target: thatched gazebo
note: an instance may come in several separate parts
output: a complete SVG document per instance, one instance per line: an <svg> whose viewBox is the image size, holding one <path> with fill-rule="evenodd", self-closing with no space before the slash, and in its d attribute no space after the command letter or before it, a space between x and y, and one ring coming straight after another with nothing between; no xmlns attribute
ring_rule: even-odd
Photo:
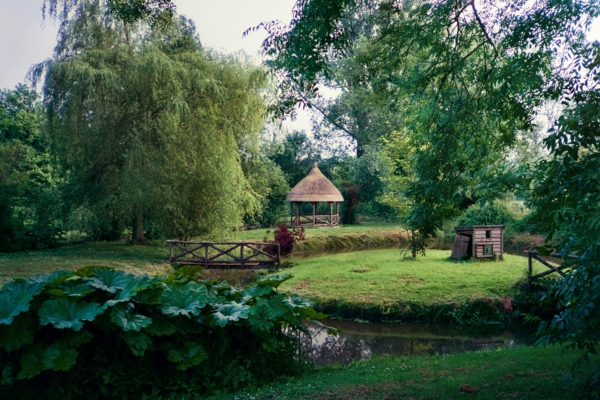
<svg viewBox="0 0 600 400"><path fill-rule="evenodd" d="M343 197L339 190L322 174L315 163L310 173L295 186L288 194L286 200L291 202L291 227L297 227L307 225L314 227L334 227L339 226L339 202L344 201ZM321 202L325 202L329 203L329 214L317 214L317 205ZM312 214L304 214L300 213L300 207L303 202L308 202L312 204L313 211ZM336 205L335 215L333 208L334 202ZM296 211L294 214L294 203L296 203Z"/></svg>

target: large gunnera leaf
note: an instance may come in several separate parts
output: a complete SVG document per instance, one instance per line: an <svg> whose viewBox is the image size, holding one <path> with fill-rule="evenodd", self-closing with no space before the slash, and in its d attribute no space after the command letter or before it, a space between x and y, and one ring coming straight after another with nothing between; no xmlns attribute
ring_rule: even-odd
<svg viewBox="0 0 600 400"><path fill-rule="evenodd" d="M266 284L264 285L254 285L247 288L242 292L242 302L247 302L253 299L269 294L273 290L271 286Z"/></svg>
<svg viewBox="0 0 600 400"><path fill-rule="evenodd" d="M279 275L271 276L260 279L251 284L254 285L269 285L274 288L276 288L288 280L292 279L294 275L290 274L285 274L280 277ZM249 287L252 285L248 285L245 287Z"/></svg>
<svg viewBox="0 0 600 400"><path fill-rule="evenodd" d="M127 307L119 307L112 310L111 315L111 321L117 325L123 327L124 332L129 330L138 331L152 323L152 319L139 314L134 314L131 308Z"/></svg>
<svg viewBox="0 0 600 400"><path fill-rule="evenodd" d="M27 346L25 350L21 356L21 369L18 374L18 379L27 379L35 376L42 371L46 369L44 363L45 349L42 342L38 342L34 344Z"/></svg>
<svg viewBox="0 0 600 400"><path fill-rule="evenodd" d="M23 313L16 317L10 325L0 325L0 347L4 349L7 352L15 351L24 345L33 343L35 330L38 322L28 313Z"/></svg>
<svg viewBox="0 0 600 400"><path fill-rule="evenodd" d="M288 296L283 299L283 303L285 304L293 310L293 309L298 308L303 308L312 307L314 303L313 304L312 300L308 299L296 294L292 294L291 296Z"/></svg>
<svg viewBox="0 0 600 400"><path fill-rule="evenodd" d="M38 275L31 278L26 281L31 284L43 284L46 289L53 289L57 287L61 284L66 281L73 276L73 272L69 271L60 270L51 272L53 273Z"/></svg>
<svg viewBox="0 0 600 400"><path fill-rule="evenodd" d="M152 317L152 323L143 329L143 332L155 336L165 336L173 334L177 332L177 328L169 321L168 317L161 315Z"/></svg>
<svg viewBox="0 0 600 400"><path fill-rule="evenodd" d="M189 318L193 315L195 316L199 315L201 309L205 307L209 301L206 286L197 283L192 281L182 285L171 285L163 294L161 298L161 308L163 314L174 316L183 315Z"/></svg>
<svg viewBox="0 0 600 400"><path fill-rule="evenodd" d="M135 331L130 331L126 332L122 332L121 336L125 341L129 347L136 356L142 356L147 349L152 343L151 337L141 332Z"/></svg>
<svg viewBox="0 0 600 400"><path fill-rule="evenodd" d="M134 276L125 272L107 269L97 269L91 271L93 277L82 278L90 283L90 285L102 290L112 293L114 293L118 290L122 290L126 288L129 282L133 280Z"/></svg>
<svg viewBox="0 0 600 400"><path fill-rule="evenodd" d="M114 270L114 268L113 267L101 266L88 266L81 268L74 272L74 275L80 277L84 278L89 277L93 277L93 271L96 270L103 269L110 270Z"/></svg>
<svg viewBox="0 0 600 400"><path fill-rule="evenodd" d="M34 295L22 292L5 290L5 291L0 292L0 324L10 325L13 321L15 317L21 313L29 310L30 302Z"/></svg>
<svg viewBox="0 0 600 400"><path fill-rule="evenodd" d="M88 294L96 290L97 289L93 287L87 283L78 283L80 284L63 285L62 289L65 294L72 297L83 297Z"/></svg>
<svg viewBox="0 0 600 400"><path fill-rule="evenodd" d="M68 347L67 343L61 340L56 341L45 350L43 362L46 369L51 369L55 371L68 371L72 366L76 364L76 359L78 354L76 350Z"/></svg>
<svg viewBox="0 0 600 400"><path fill-rule="evenodd" d="M67 340L68 345L72 347L77 347L83 344L90 342L93 338L93 334L89 331L85 329L82 329L78 331L70 331Z"/></svg>
<svg viewBox="0 0 600 400"><path fill-rule="evenodd" d="M83 327L85 321L93 321L97 315L103 312L104 307L96 303L89 303L83 300L69 297L61 297L56 299L44 302L38 311L40 318L40 325L46 325L50 323L57 329L71 328L76 331Z"/></svg>
<svg viewBox="0 0 600 400"><path fill-rule="evenodd" d="M186 370L186 369L199 364L208 358L207 354L202 347L194 342L185 342L183 349L175 350L171 350L168 355L168 360L173 362L178 363L177 370Z"/></svg>
<svg viewBox="0 0 600 400"><path fill-rule="evenodd" d="M223 304L218 307L216 312L212 314L212 315L215 320L215 324L222 327L226 326L230 321L236 321L248 318L248 314L251 308L250 306L243 304L239 304L233 301L229 304Z"/></svg>
<svg viewBox="0 0 600 400"><path fill-rule="evenodd" d="M145 289L152 285L152 278L151 278L144 274L145 275L132 275L133 279L129 280L124 288L116 293L116 296L112 299L107 301L107 306L112 306L118 303L128 301L133 297L136 296L137 291Z"/></svg>

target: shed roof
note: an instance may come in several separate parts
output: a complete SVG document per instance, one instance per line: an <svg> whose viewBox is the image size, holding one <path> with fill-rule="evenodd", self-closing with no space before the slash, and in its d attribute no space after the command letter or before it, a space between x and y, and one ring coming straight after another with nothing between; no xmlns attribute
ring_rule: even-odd
<svg viewBox="0 0 600 400"><path fill-rule="evenodd" d="M339 190L322 174L315 163L310 173L295 186L291 190L288 194L286 199L287 201L304 202L339 202L344 201L343 197Z"/></svg>
<svg viewBox="0 0 600 400"><path fill-rule="evenodd" d="M457 226L455 229L455 231L466 231L473 230L476 228L502 228L502 229L506 226L504 225L471 225L469 226Z"/></svg>

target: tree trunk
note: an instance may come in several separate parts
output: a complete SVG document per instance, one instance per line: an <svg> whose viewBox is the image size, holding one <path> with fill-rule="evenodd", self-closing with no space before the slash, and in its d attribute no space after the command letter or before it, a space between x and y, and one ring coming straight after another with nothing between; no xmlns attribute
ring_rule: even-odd
<svg viewBox="0 0 600 400"><path fill-rule="evenodd" d="M144 236L143 215L144 214L140 211L136 217L135 216L133 221L132 228L132 241L141 241L145 239Z"/></svg>

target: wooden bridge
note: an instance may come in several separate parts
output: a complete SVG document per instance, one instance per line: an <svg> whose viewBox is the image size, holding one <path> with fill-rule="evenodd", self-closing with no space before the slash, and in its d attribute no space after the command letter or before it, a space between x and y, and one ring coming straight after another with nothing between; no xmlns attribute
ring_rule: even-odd
<svg viewBox="0 0 600 400"><path fill-rule="evenodd" d="M563 277L566 277L566 275L562 270L574 267L570 264L556 267L550 264L544 260L539 257L539 252L526 250L523 252L528 255L528 262L530 282L534 282L545 276L549 275L553 273L557 273ZM549 270L535 275L533 275L533 261L534 259L538 261L543 265L550 269ZM561 254L552 253L548 256L558 258L562 258ZM575 255L569 255L568 258L573 259L579 258Z"/></svg>
<svg viewBox="0 0 600 400"><path fill-rule="evenodd" d="M169 246L169 263L175 262L181 265L202 265L206 269L270 269L280 265L280 245L272 243L230 242L219 243L211 242L199 242L168 240Z"/></svg>

